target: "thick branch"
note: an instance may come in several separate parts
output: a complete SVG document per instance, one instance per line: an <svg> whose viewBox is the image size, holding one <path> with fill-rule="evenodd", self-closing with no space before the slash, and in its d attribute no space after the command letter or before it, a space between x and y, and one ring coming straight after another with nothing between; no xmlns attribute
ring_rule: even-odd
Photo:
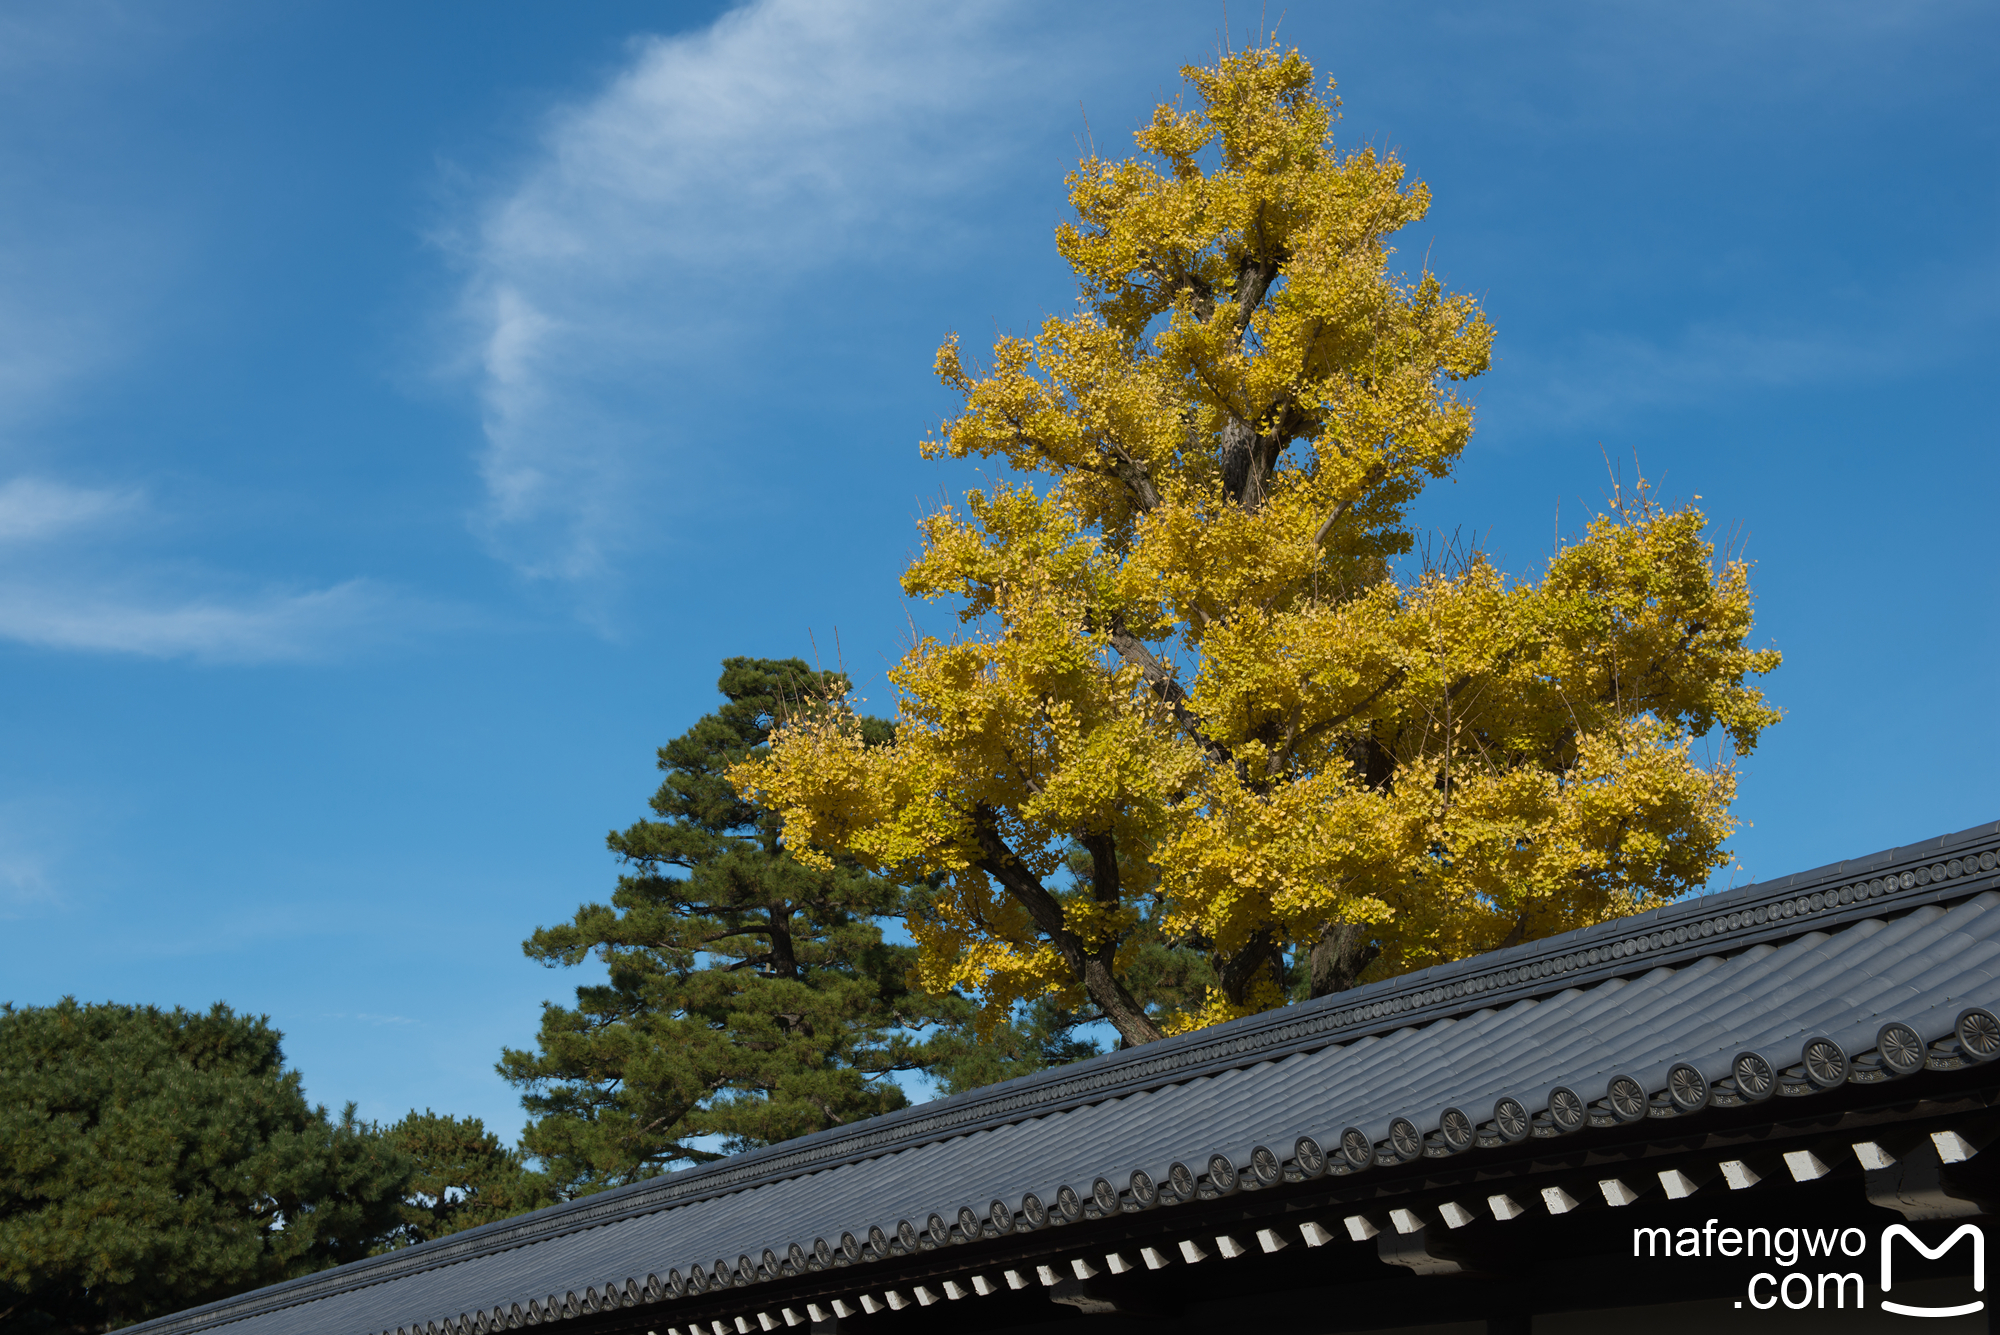
<svg viewBox="0 0 2000 1335"><path fill-rule="evenodd" d="M1135 508L1144 513L1149 513L1158 508L1161 503L1159 492L1144 464L1135 458L1121 445L1115 441L1107 441L1114 456L1113 470L1131 495Z"/></svg>
<svg viewBox="0 0 2000 1335"><path fill-rule="evenodd" d="M1181 291L1192 294L1192 308L1196 317L1205 323L1213 314L1215 304L1212 286L1197 274L1184 271L1170 274L1158 260L1148 260L1140 269L1153 278L1158 299L1170 305Z"/></svg>
<svg viewBox="0 0 2000 1335"><path fill-rule="evenodd" d="M1087 949L1079 936L1068 928L1061 904L1020 861L999 834L992 810L982 806L974 810L974 829L981 855L978 865L1027 910L1038 931L1055 947L1074 977L1117 1030L1126 1046L1135 1046L1164 1037L1111 968L1117 942L1109 940L1093 950Z"/></svg>
<svg viewBox="0 0 2000 1335"><path fill-rule="evenodd" d="M1156 697L1170 709L1178 725L1215 760L1225 764L1233 764L1233 756L1226 746L1207 737L1186 704L1188 694L1178 681L1172 668L1163 662L1142 642L1123 628L1122 619L1115 618L1107 633L1109 642L1127 664L1138 668L1143 678Z"/></svg>

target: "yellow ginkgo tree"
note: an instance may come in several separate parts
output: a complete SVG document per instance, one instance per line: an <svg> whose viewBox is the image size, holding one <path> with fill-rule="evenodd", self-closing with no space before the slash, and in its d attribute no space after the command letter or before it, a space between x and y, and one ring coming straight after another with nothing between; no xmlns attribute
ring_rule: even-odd
<svg viewBox="0 0 2000 1335"><path fill-rule="evenodd" d="M994 1014L1048 993L1104 1016L1128 1045L1283 1003L1289 974L1316 997L1362 980L1602 920L1689 890L1725 861L1735 771L1696 752L1713 735L1745 755L1777 713L1745 679L1776 667L1776 652L1748 648L1752 600L1743 563L1718 563L1699 511L1627 496L1554 557L1538 583L1512 581L1475 553L1447 563L1414 561L1404 510L1426 481L1447 475L1471 437L1472 411L1453 386L1487 369L1493 333L1472 299L1389 271L1391 234L1424 216L1429 196L1393 156L1334 151L1331 108L1301 55L1267 46L1186 71L1195 100L1157 109L1130 160L1086 159L1068 181L1076 216L1056 236L1081 285L1077 312L998 343L982 372L947 341L936 370L965 402L924 452L1005 462L1005 480L929 517L905 591L957 603L959 631L919 638L890 676L901 694L895 742L867 747L842 700L798 711L767 753L732 772L739 789L783 814L786 841L801 859L845 857L928 890L914 931L924 986L973 992ZM1129 973L1147 933L1205 951L1213 967L1205 1002L1165 1014L1135 996Z"/></svg>

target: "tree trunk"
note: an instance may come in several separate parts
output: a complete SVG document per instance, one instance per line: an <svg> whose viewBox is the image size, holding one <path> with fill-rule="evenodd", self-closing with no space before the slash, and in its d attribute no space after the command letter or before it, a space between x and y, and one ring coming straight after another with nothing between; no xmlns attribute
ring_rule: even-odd
<svg viewBox="0 0 2000 1335"><path fill-rule="evenodd" d="M1240 1007L1247 1004L1256 980L1267 973L1282 991L1283 983L1283 963L1280 949L1268 927L1255 933L1238 952L1223 961L1218 973L1221 990L1232 1004Z"/></svg>
<svg viewBox="0 0 2000 1335"><path fill-rule="evenodd" d="M1256 434L1250 425L1232 414L1226 419L1222 429L1218 455L1226 498L1249 509L1255 509L1255 499L1251 494L1254 484L1259 480L1252 477L1255 460Z"/></svg>
<svg viewBox="0 0 2000 1335"><path fill-rule="evenodd" d="M789 902L781 901L767 905L770 928L770 968L773 976L796 981L800 974L791 931L792 907Z"/></svg>
<svg viewBox="0 0 2000 1335"><path fill-rule="evenodd" d="M1380 950L1379 944L1368 939L1368 927L1364 924L1330 922L1323 924L1320 935L1310 951L1310 995L1315 998L1347 990L1356 985L1362 972L1374 961Z"/></svg>

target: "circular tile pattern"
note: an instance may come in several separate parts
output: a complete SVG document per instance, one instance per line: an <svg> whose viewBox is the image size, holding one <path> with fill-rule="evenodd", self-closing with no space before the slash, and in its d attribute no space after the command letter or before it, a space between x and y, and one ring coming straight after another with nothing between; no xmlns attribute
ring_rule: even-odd
<svg viewBox="0 0 2000 1335"><path fill-rule="evenodd" d="M1878 1033L1876 1048L1881 1069L1893 1076L1902 1076L1911 1074L1923 1068L1926 1057L1926 1047L1918 1033L1911 1026L1897 1022L1892 1022L1883 1026Z"/></svg>
<svg viewBox="0 0 2000 1335"><path fill-rule="evenodd" d="M1476 1135L1472 1119L1457 1107L1445 1109L1440 1118L1440 1133L1448 1150L1456 1154L1473 1146Z"/></svg>
<svg viewBox="0 0 2000 1335"><path fill-rule="evenodd" d="M1847 1056L1831 1038L1818 1037L1808 1041L1803 1047L1801 1059L1807 1077L1814 1085L1822 1089L1832 1088L1845 1081L1849 1069Z"/></svg>
<svg viewBox="0 0 2000 1335"><path fill-rule="evenodd" d="M1707 1105L1710 1095L1708 1082L1696 1068L1686 1063L1679 1063L1668 1071L1667 1086L1670 1099L1676 1109L1685 1114L1697 1112Z"/></svg>
<svg viewBox="0 0 2000 1335"><path fill-rule="evenodd" d="M2000 1055L2000 1019L1985 1008L1968 1008L1958 1018L1955 1029L1962 1050L1971 1060L1984 1062Z"/></svg>
<svg viewBox="0 0 2000 1335"><path fill-rule="evenodd" d="M1646 1115L1647 1099L1644 1089L1632 1077L1621 1075L1610 1081L1605 1100L1613 1116L1620 1122L1632 1122L1640 1120Z"/></svg>

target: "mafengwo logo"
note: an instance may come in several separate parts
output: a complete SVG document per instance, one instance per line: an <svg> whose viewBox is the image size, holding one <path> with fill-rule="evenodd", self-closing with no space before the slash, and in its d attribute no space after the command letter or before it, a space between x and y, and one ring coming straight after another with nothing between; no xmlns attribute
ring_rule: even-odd
<svg viewBox="0 0 2000 1335"><path fill-rule="evenodd" d="M1736 1309L1859 1310L1874 1305L1884 1312L1906 1317L1937 1318L1971 1315L1984 1310L1985 1242L1981 1226L1965 1223L1933 1247L1902 1222L1883 1227L1877 1240L1879 1290L1871 1304L1866 1271L1869 1239L1861 1228L1725 1227L1712 1218L1701 1228L1639 1227L1634 1230L1634 1256L1768 1260L1772 1267L1754 1272ZM1970 1259L1969 1283L1959 1301L1938 1303L1937 1280L1925 1284L1926 1303L1898 1301L1894 1293L1898 1266L1907 1270L1918 1258L1935 1263L1949 1257L1959 1265Z"/></svg>
<svg viewBox="0 0 2000 1335"><path fill-rule="evenodd" d="M1884 1295L1880 1304L1884 1310L1906 1316L1927 1317L1944 1317L1976 1313L1984 1309L1984 1302L1980 1299L1949 1307L1907 1305L1889 1300L1887 1295L1893 1288L1894 1254L1893 1244L1900 1238L1928 1259L1941 1259L1963 1240L1969 1240L1972 1251L1971 1289L1976 1293L1984 1293L1984 1234L1977 1225L1964 1224L1933 1250L1905 1225L1895 1224L1885 1229L1881 1238L1881 1286Z"/></svg>

